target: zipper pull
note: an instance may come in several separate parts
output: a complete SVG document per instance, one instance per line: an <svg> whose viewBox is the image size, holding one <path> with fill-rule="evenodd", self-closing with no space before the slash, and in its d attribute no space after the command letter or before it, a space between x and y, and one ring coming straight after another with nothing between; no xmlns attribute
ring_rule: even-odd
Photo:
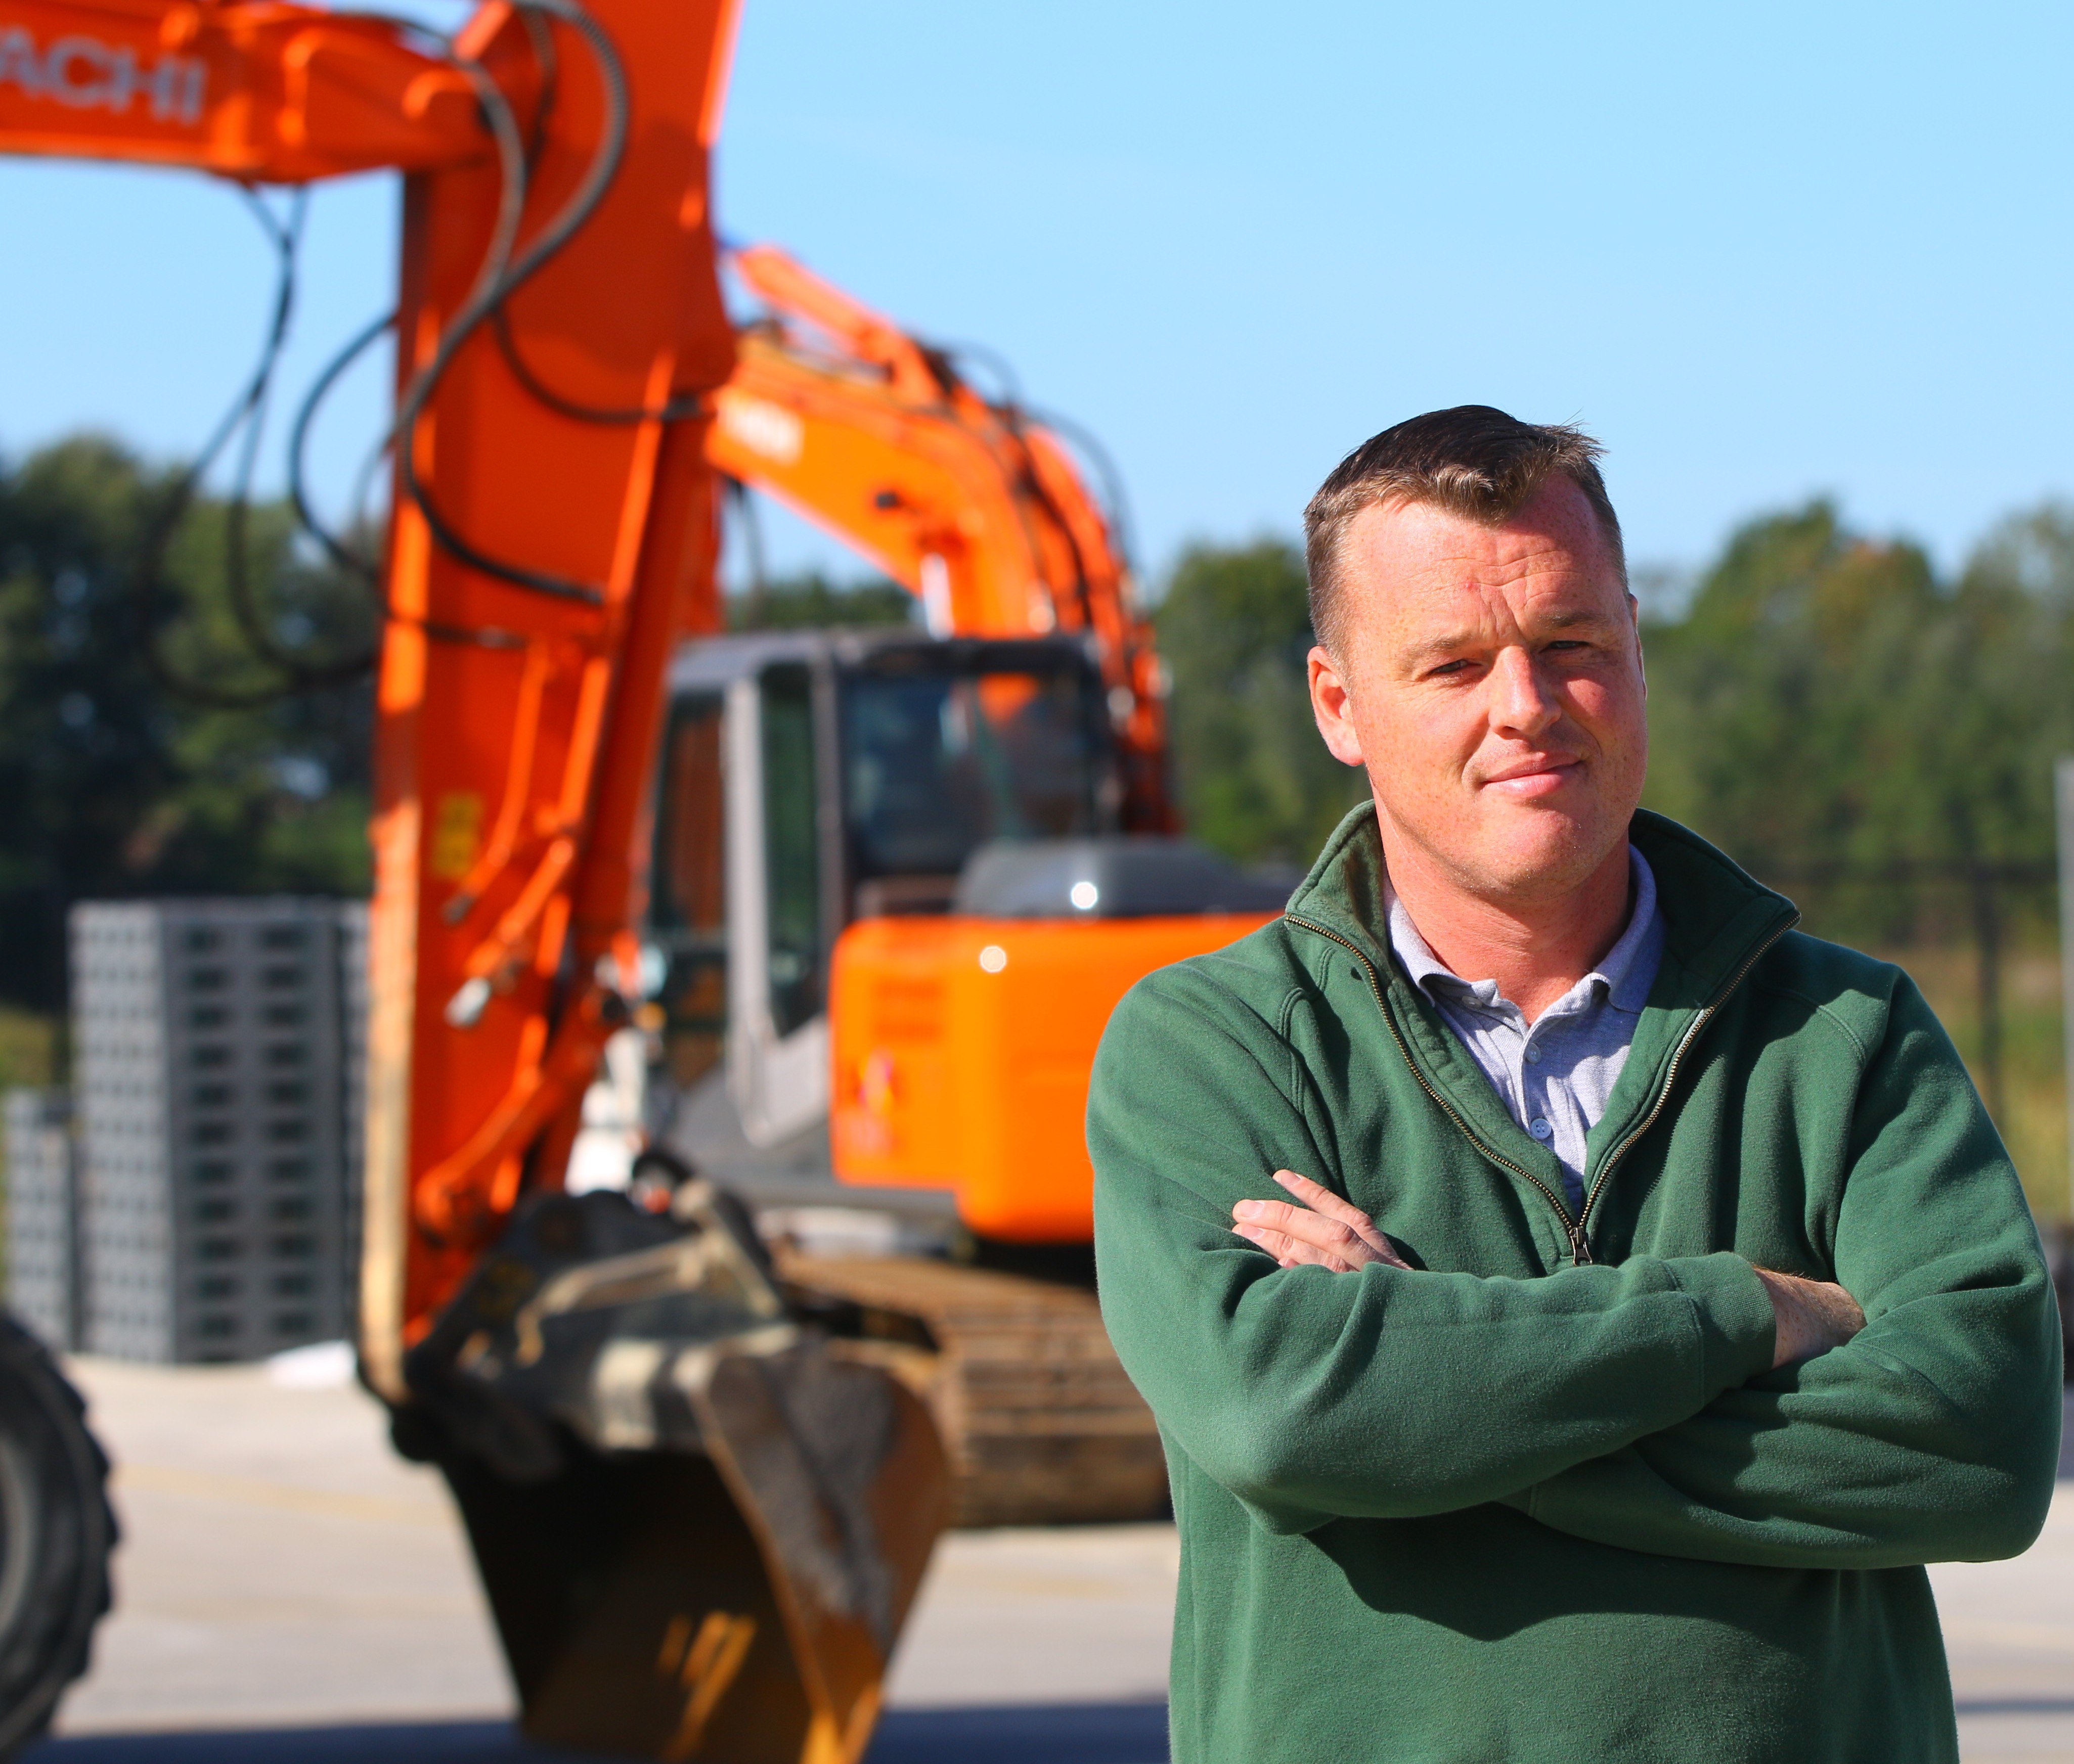
<svg viewBox="0 0 2074 1764"><path fill-rule="evenodd" d="M1573 1255L1573 1264L1580 1267L1593 1264L1593 1259L1581 1222L1569 1222L1568 1225L1568 1235Z"/></svg>

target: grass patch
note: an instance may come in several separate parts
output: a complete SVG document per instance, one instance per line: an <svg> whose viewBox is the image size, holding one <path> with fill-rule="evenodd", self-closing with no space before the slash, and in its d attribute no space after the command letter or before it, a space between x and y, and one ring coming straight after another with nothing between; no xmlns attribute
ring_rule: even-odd
<svg viewBox="0 0 2074 1764"><path fill-rule="evenodd" d="M43 1087L56 1079L60 1055L57 1019L0 1005L0 1094L15 1087ZM6 1177L4 1144L0 1144L0 1197L5 1197ZM6 1246L4 1207L0 1207L0 1256L4 1256Z"/></svg>
<svg viewBox="0 0 2074 1764"><path fill-rule="evenodd" d="M40 1087L55 1081L58 1057L58 1026L56 1019L0 1005L0 1090L21 1086Z"/></svg>
<svg viewBox="0 0 2074 1764"><path fill-rule="evenodd" d="M2002 1107L1997 1121L2035 1214L2043 1221L2064 1221L2074 1215L2074 1197L2070 1197L2069 1146L2060 962L2056 950L2022 949L2006 953L2002 969ZM1875 951L1910 973L1955 1041L1978 1088L1988 1089L1981 1063L1981 1043L1977 962L1971 947L1942 946Z"/></svg>

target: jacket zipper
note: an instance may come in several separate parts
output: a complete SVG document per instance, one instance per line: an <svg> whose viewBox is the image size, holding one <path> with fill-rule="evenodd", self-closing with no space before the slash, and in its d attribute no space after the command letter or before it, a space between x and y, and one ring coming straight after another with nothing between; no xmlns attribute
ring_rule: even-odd
<svg viewBox="0 0 2074 1764"><path fill-rule="evenodd" d="M1687 1051L1723 1003L1734 991L1759 959L1799 921L1798 913L1779 925L1749 954L1717 994L1698 1013L1672 1053L1655 1101L1647 1114L1609 1154L1585 1197L1579 1217L1576 1235L1582 1240L1594 1206L1617 1163L1659 1116L1665 1106Z"/></svg>
<svg viewBox="0 0 2074 1764"><path fill-rule="evenodd" d="M1450 1102L1429 1082L1412 1057L1384 1002L1376 970L1365 954L1353 943L1328 929L1294 914L1285 913L1286 920L1341 945L1360 962L1386 1027L1415 1081L1477 1150L1491 1160L1531 1184L1544 1195L1562 1219L1576 1256L1581 1260L1589 1260L1589 1249L1584 1244L1579 1222L1572 1220L1563 1200L1553 1189L1523 1167L1492 1148L1480 1138Z"/></svg>
<svg viewBox="0 0 2074 1764"><path fill-rule="evenodd" d="M1284 913L1285 920L1341 946L1361 963L1385 1024L1415 1082L1483 1156L1531 1184L1546 1197L1562 1222L1577 1266L1593 1263L1586 1227L1593 1207L1617 1163L1659 1117L1665 1106L1685 1053L1706 1024L1761 958L1798 921L1798 915L1783 924L1750 953L1716 996L1700 1009L1675 1050L1650 1111L1607 1157L1575 1219L1561 1197L1533 1173L1486 1144L1422 1073L1386 1008L1374 965L1358 946L1332 929L1294 913Z"/></svg>

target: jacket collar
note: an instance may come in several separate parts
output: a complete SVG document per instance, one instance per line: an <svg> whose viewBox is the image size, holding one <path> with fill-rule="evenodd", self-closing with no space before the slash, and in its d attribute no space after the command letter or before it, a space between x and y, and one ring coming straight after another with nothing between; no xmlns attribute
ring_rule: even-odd
<svg viewBox="0 0 2074 1764"><path fill-rule="evenodd" d="M1658 907L1666 925L1665 970L1676 969L1679 981L1667 987L1661 975L1651 1004L1668 1007L1688 999L1696 1008L1728 981L1750 953L1798 919L1798 910L1788 899L1758 883L1717 848L1667 816L1638 810L1629 835L1655 872ZM1289 914L1328 929L1359 950L1379 970L1390 965L1387 874L1373 801L1365 801L1344 817L1287 905Z"/></svg>
<svg viewBox="0 0 2074 1764"><path fill-rule="evenodd" d="M1797 921L1799 913L1789 900L1758 883L1716 847L1669 818L1642 810L1630 823L1630 839L1654 871L1664 934L1664 954L1622 1074L1602 1120L1590 1135L1587 1189L1605 1152L1646 1119L1671 1074L1671 1063L1698 1024L1737 983L1760 953ZM1387 871L1372 802L1366 801L1345 816L1288 904L1287 919L1300 929L1318 931L1363 957L1374 981L1378 998L1417 1073L1501 1160L1547 1179L1560 1180L1554 1156L1520 1128L1423 992L1412 983L1389 947Z"/></svg>
<svg viewBox="0 0 2074 1764"><path fill-rule="evenodd" d="M1662 929L1658 918L1653 868L1632 843L1627 847L1633 871L1633 897L1628 921L1618 939L1592 972L1580 978L1579 987L1592 986L1599 1001L1630 1016L1638 1015L1646 1003L1660 961ZM1388 935L1392 951L1411 981L1430 996L1444 999L1451 993L1474 997L1482 1008L1497 1003L1495 981L1457 976L1431 950L1393 886L1389 892Z"/></svg>

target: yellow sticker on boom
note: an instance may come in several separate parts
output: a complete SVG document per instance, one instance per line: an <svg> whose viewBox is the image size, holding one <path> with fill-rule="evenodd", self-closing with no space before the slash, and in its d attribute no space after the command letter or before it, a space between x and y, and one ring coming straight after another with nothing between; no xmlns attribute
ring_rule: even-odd
<svg viewBox="0 0 2074 1764"><path fill-rule="evenodd" d="M429 870L434 878L457 882L467 876L473 866L480 849L484 804L480 793L459 791L444 793L437 799L429 850Z"/></svg>

